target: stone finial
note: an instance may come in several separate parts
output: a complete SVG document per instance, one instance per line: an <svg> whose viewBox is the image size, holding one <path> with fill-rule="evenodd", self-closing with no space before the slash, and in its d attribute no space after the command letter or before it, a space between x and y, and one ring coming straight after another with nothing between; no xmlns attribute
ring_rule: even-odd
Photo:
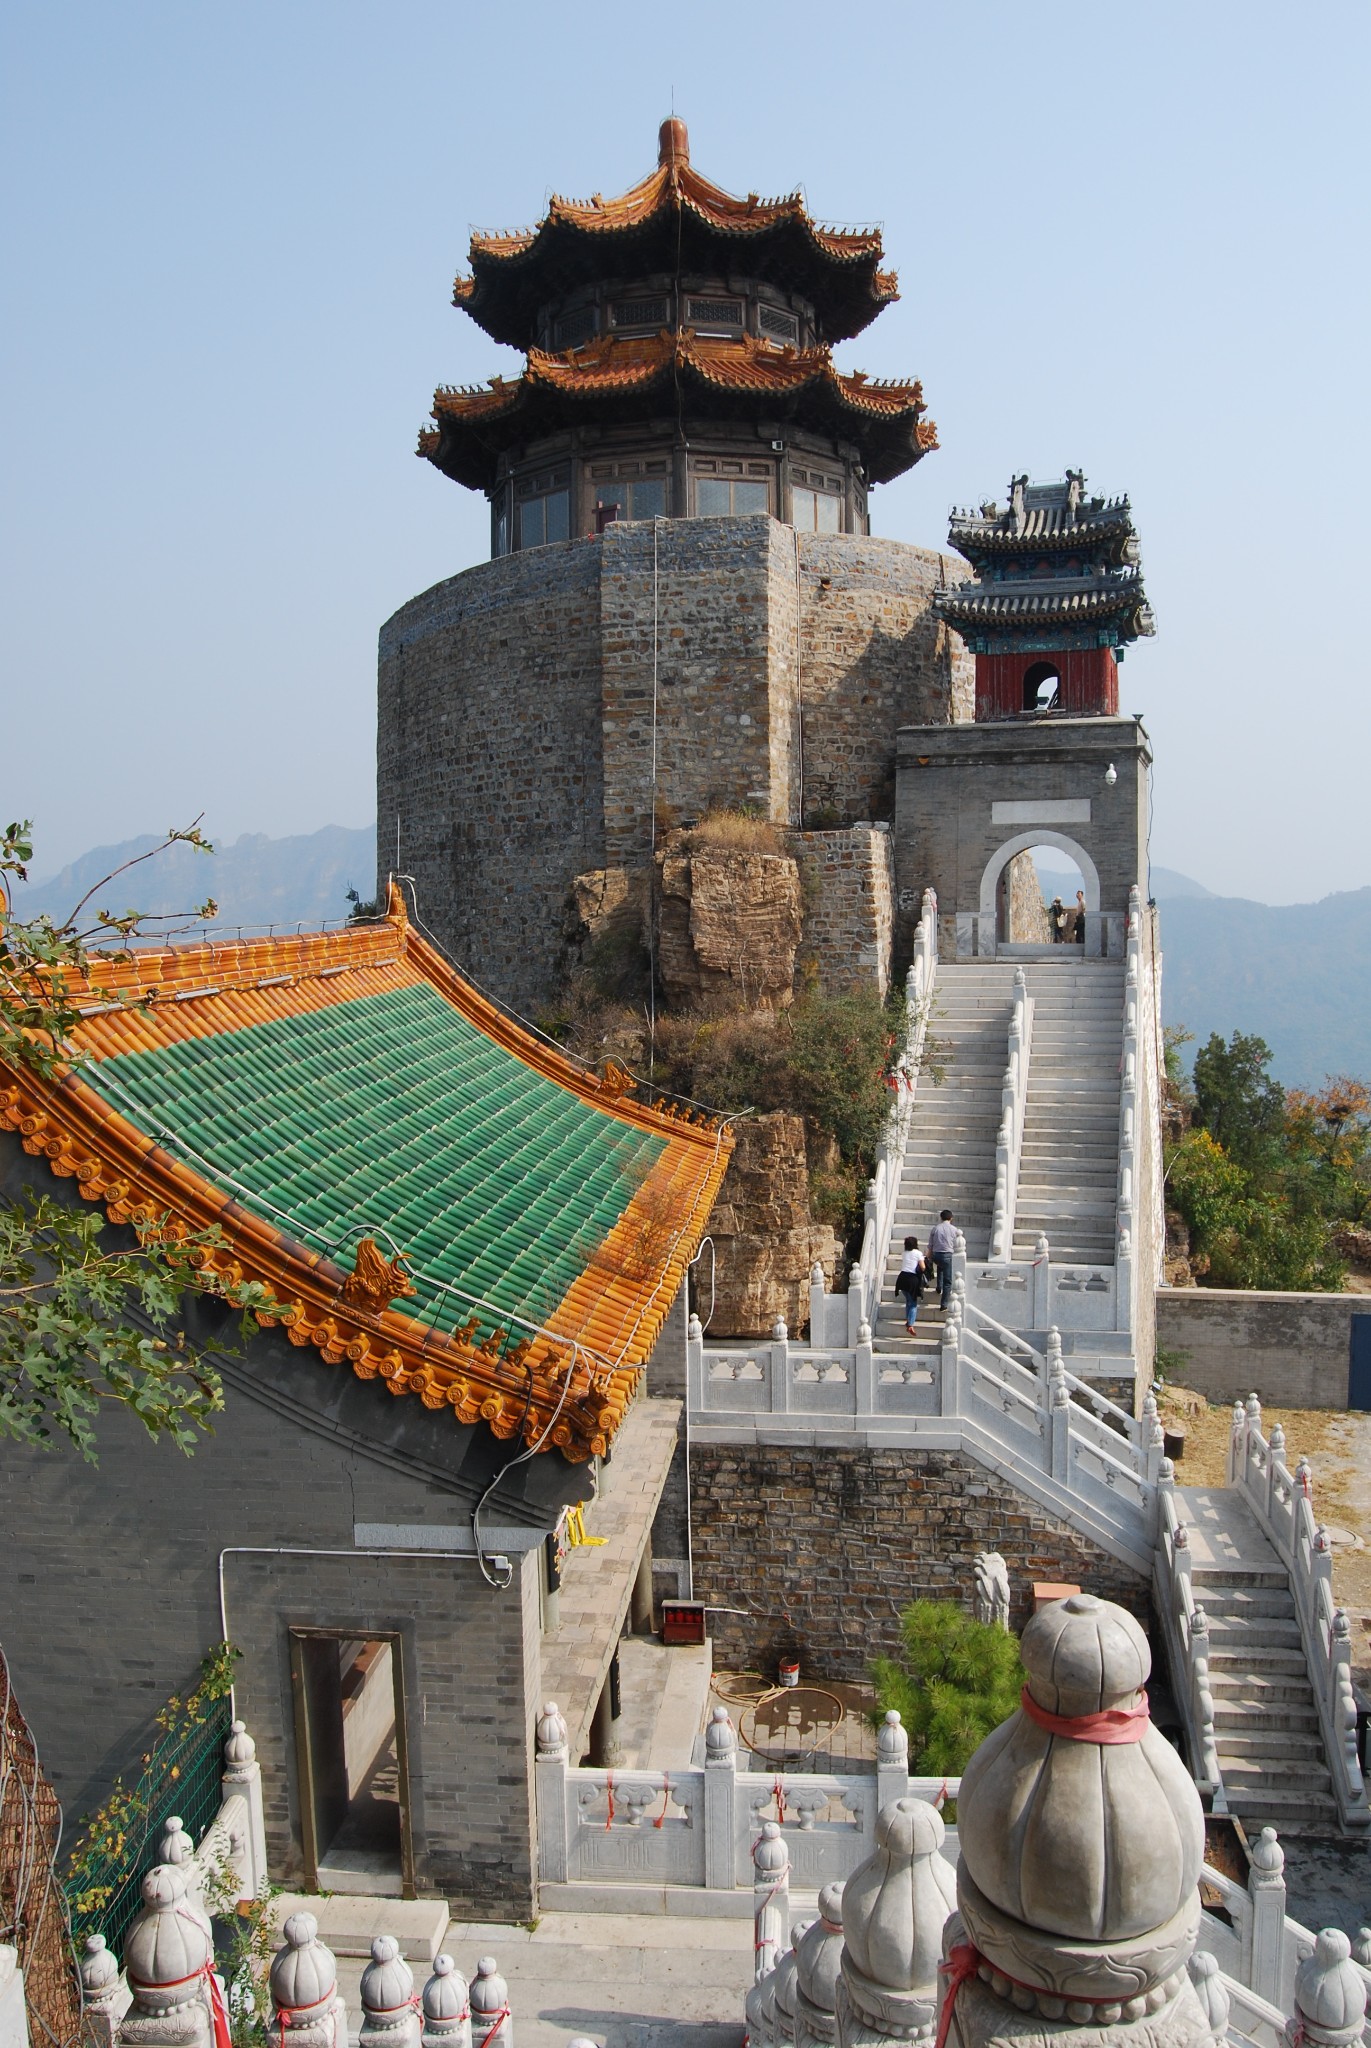
<svg viewBox="0 0 1371 2048"><path fill-rule="evenodd" d="M159 1864L186 1866L193 1863L195 1853L193 1840L180 1816L168 1816L158 1847L157 1860Z"/></svg>
<svg viewBox="0 0 1371 2048"><path fill-rule="evenodd" d="M811 1284L823 1288L825 1284L825 1275L823 1265L816 1260L812 1266L810 1276Z"/></svg>
<svg viewBox="0 0 1371 2048"><path fill-rule="evenodd" d="M224 1745L224 1761L227 1771L236 1773L246 1769L256 1762L256 1746L243 1721L237 1719L231 1723L231 1732Z"/></svg>
<svg viewBox="0 0 1371 2048"><path fill-rule="evenodd" d="M1295 1478L1296 1485L1305 1498L1312 1502L1313 1484L1312 1466L1308 1457L1302 1454L1297 1463Z"/></svg>
<svg viewBox="0 0 1371 2048"><path fill-rule="evenodd" d="M1286 1436L1284 1428L1280 1423L1275 1423L1270 1431L1269 1445L1273 1458L1283 1459L1286 1448Z"/></svg>
<svg viewBox="0 0 1371 2048"><path fill-rule="evenodd" d="M119 1961L108 1948L104 1936L97 1933L87 1937L79 1967L83 2001L86 2008L107 2011L116 1995L120 1979Z"/></svg>
<svg viewBox="0 0 1371 2048"><path fill-rule="evenodd" d="M548 1701L541 1707L535 1728L536 1755L550 1757L566 1754L568 1741L568 1726L556 1701Z"/></svg>
<svg viewBox="0 0 1371 2048"><path fill-rule="evenodd" d="M794 2038L796 1995L797 1991L798 1945L803 1937L815 1923L806 1918L793 1924L790 1948L781 1957L775 1970L764 1982L763 1997L767 2007L766 2022L769 2031L778 2048L791 2048Z"/></svg>
<svg viewBox="0 0 1371 2048"><path fill-rule="evenodd" d="M930 1802L906 1797L883 1808L876 1821L876 1849L843 1886L844 1942L835 1999L835 2032L840 2048L858 2048L884 2037L912 2040L931 2038L937 2015L936 1981L941 1933L956 1900L953 1872L940 1853L946 1835L942 1819Z"/></svg>
<svg viewBox="0 0 1371 2048"><path fill-rule="evenodd" d="M390 1935L379 1935L371 1943L371 1960L361 1974L360 1994L363 2016L358 2038L362 2048L418 2048L421 2031L412 1970L402 1955L398 1941Z"/></svg>
<svg viewBox="0 0 1371 2048"><path fill-rule="evenodd" d="M1259 1429L1262 1415L1261 1404L1258 1396L1254 1390L1249 1395L1245 1404L1244 1413L1248 1423Z"/></svg>
<svg viewBox="0 0 1371 2048"><path fill-rule="evenodd" d="M337 1963L333 1953L318 1937L318 1922L313 1914L303 1910L287 1917L282 1930L283 1944L273 1958L269 1973L269 1989L274 2017L267 2030L268 2048L334 2048L347 2037L346 2007L337 1990Z"/></svg>
<svg viewBox="0 0 1371 2048"><path fill-rule="evenodd" d="M796 2048L814 2048L834 2042L836 2033L836 1996L843 1947L842 1884L832 1882L821 1889L818 1896L819 1916L807 1929L795 1945L797 1967L794 1999L794 2037Z"/></svg>
<svg viewBox="0 0 1371 2048"><path fill-rule="evenodd" d="M788 1935L790 1858L788 1847L779 1824L769 1821L764 1824L752 1852L753 1865L754 1961L755 1977L758 1982L777 1966Z"/></svg>
<svg viewBox="0 0 1371 2048"><path fill-rule="evenodd" d="M1353 1958L1364 1968L1371 1968L1371 1927L1361 1926L1352 1942L1351 1951Z"/></svg>
<svg viewBox="0 0 1371 2048"><path fill-rule="evenodd" d="M513 2035L507 1982L500 1973L496 1957L487 1955L478 1959L476 1975L469 1986L469 1998L474 2032L479 2031L483 2048L513 2048Z"/></svg>
<svg viewBox="0 0 1371 2048"><path fill-rule="evenodd" d="M878 1762L891 1765L908 1763L908 1736L902 1724L901 1714L896 1709L889 1709L885 1714L877 1735L877 1752Z"/></svg>
<svg viewBox="0 0 1371 2048"><path fill-rule="evenodd" d="M1205 1825L1196 1786L1177 1754L1146 1718L1145 1684L1152 1666L1147 1640L1133 1616L1114 1604L1080 1593L1046 1607L1025 1628L1020 1651L1028 1679L1023 1707L983 1742L963 1773L958 1805L960 1849L956 1894L969 1939L987 1967L992 1992L1026 1998L1049 2018L1094 2019L1104 2025L1158 2011L1190 1988L1184 1971L1197 1937Z"/></svg>
<svg viewBox="0 0 1371 2048"><path fill-rule="evenodd" d="M871 1324L864 1316L859 1322L858 1331L858 1345L866 1345L871 1343L873 1336Z"/></svg>
<svg viewBox="0 0 1371 2048"><path fill-rule="evenodd" d="M423 2017L422 2048L470 2048L471 2034L469 1993L467 1983L450 1955L440 1954L434 1961L432 1973L425 1984L421 1999Z"/></svg>
<svg viewBox="0 0 1371 2048"><path fill-rule="evenodd" d="M1217 1960L1210 1952L1200 1950L1189 1959L1188 1972L1215 2043L1226 2043L1231 2002Z"/></svg>
<svg viewBox="0 0 1371 2048"><path fill-rule="evenodd" d="M1273 1879L1283 1876L1285 1856L1274 1827L1265 1825L1249 1848L1249 1859L1252 1871L1260 1878Z"/></svg>
<svg viewBox="0 0 1371 2048"><path fill-rule="evenodd" d="M768 1821L763 1826L752 1853L755 1873L758 1881L782 1874L789 1874L789 1852L781 1828L776 1822Z"/></svg>
<svg viewBox="0 0 1371 2048"><path fill-rule="evenodd" d="M688 1341L692 1343L701 1342L703 1338L703 1326L698 1313L692 1312L688 1320Z"/></svg>
<svg viewBox="0 0 1371 2048"><path fill-rule="evenodd" d="M147 2011L166 2012L198 1997L211 1953L210 1939L200 1919L185 1911L186 1877L181 1867L157 1865L146 1874L141 1883L142 1904L125 1945L125 1972L136 2002Z"/></svg>
<svg viewBox="0 0 1371 2048"><path fill-rule="evenodd" d="M788 1329L784 1318L778 1315L773 1322L771 1335L774 1342L783 1343L788 1340Z"/></svg>
<svg viewBox="0 0 1371 2048"><path fill-rule="evenodd" d="M1352 1955L1349 1938L1342 1930L1329 1928L1318 1933L1314 1953L1303 1960L1296 1970L1294 1988L1295 2015L1285 2030L1293 2048L1303 2041L1315 2044L1315 2048L1351 2048L1362 2039L1367 2005L1367 1983Z"/></svg>
<svg viewBox="0 0 1371 2048"><path fill-rule="evenodd" d="M736 1734L726 1706L716 1704L705 1732L705 1765L730 1765L736 1758Z"/></svg>
<svg viewBox="0 0 1371 2048"><path fill-rule="evenodd" d="M1010 1591L1006 1561L1000 1552L977 1552L973 1561L975 1611L979 1622L1008 1629L1009 1623Z"/></svg>

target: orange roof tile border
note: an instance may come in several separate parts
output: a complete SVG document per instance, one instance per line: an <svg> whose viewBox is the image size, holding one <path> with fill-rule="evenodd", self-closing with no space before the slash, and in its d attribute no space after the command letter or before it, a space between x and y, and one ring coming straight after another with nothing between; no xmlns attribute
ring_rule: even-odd
<svg viewBox="0 0 1371 2048"><path fill-rule="evenodd" d="M385 918L329 932L133 951L66 980L66 995L84 1014L74 1040L94 1063L425 982L486 1037L539 1075L616 1120L666 1140L659 1158L545 1325L510 1344L510 1329L479 1334L475 1316L448 1334L405 1313L404 1268L389 1266L365 1236L352 1273L282 1229L123 1116L73 1064L51 1079L0 1061L0 1127L15 1131L26 1150L143 1238L178 1241L213 1227L224 1242L203 1261L209 1286L258 1282L270 1291L280 1314L257 1313L259 1323L283 1325L291 1342L435 1409L450 1408L461 1423L487 1422L497 1437L549 1443L574 1462L606 1451L699 1243L733 1149L726 1126L681 1109L645 1106L627 1098L632 1078L612 1068L596 1077L524 1029L464 980L410 925L399 888L392 884Z"/></svg>

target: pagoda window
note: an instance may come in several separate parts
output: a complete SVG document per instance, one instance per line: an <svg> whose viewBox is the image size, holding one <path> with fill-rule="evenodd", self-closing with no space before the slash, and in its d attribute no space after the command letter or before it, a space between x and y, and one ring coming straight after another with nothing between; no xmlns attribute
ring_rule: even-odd
<svg viewBox="0 0 1371 2048"><path fill-rule="evenodd" d="M611 307L611 317L614 328L642 327L661 328L668 324L668 305L664 296L620 301Z"/></svg>
<svg viewBox="0 0 1371 2048"><path fill-rule="evenodd" d="M589 305L575 310L561 317L556 324L556 338L558 347L565 350L578 347L593 337L597 331L597 316L595 306Z"/></svg>
<svg viewBox="0 0 1371 2048"><path fill-rule="evenodd" d="M700 517L743 516L769 512L770 496L768 482L726 477L697 477L695 484L695 514Z"/></svg>
<svg viewBox="0 0 1371 2048"><path fill-rule="evenodd" d="M1059 670L1048 661L1033 663L1025 672L1023 687L1023 709L1027 712L1040 712L1054 710L1059 704L1060 681Z"/></svg>
<svg viewBox="0 0 1371 2048"><path fill-rule="evenodd" d="M667 485L665 476L635 479L620 479L594 484L593 503L595 530L599 531L614 519L637 520L665 517L667 512Z"/></svg>
<svg viewBox="0 0 1371 2048"><path fill-rule="evenodd" d="M796 317L779 309L763 303L758 309L758 325L761 333L783 342L797 344L799 339L799 323Z"/></svg>
<svg viewBox="0 0 1371 2048"><path fill-rule="evenodd" d="M687 321L692 327L706 332L722 330L729 333L741 332L743 322L743 309L741 300L721 298L690 297L687 302Z"/></svg>
<svg viewBox="0 0 1371 2048"><path fill-rule="evenodd" d="M568 539L570 535L570 496L567 471L563 470L522 480L516 490L517 547L521 550Z"/></svg>
<svg viewBox="0 0 1371 2048"><path fill-rule="evenodd" d="M837 534L842 531L842 478L818 471L797 468L793 471L792 500L792 522L798 530Z"/></svg>

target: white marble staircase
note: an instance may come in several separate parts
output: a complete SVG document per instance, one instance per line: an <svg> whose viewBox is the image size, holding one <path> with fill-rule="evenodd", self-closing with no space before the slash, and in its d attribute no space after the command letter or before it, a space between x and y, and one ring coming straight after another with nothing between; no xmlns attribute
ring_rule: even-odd
<svg viewBox="0 0 1371 2048"><path fill-rule="evenodd" d="M1270 1824L1282 1834L1338 1830L1338 1815L1292 1593L1281 1561L1234 1489L1177 1488L1178 1508L1190 1534L1192 1596L1209 1624L1209 1678L1218 1760L1228 1804L1250 1836Z"/></svg>
<svg viewBox="0 0 1371 2048"><path fill-rule="evenodd" d="M1029 962L1025 969L1034 1015L1014 1237L1014 1257L1031 1259L1038 1236L1047 1236L1054 1261L1112 1264L1115 1258L1124 974L1122 961L1080 959Z"/></svg>
<svg viewBox="0 0 1371 2048"><path fill-rule="evenodd" d="M942 1208L951 1209L973 1259L987 1257L994 1190L996 1137L1001 1115L1001 1094L1016 962L938 966L929 1031L936 1044L927 1064L944 1069L940 1084L926 1071L921 1080L903 1163L875 1337L883 1347L892 1340L905 1350L903 1307L892 1291L906 1233L917 1235L923 1248ZM932 1321L937 1295L929 1291L920 1314L925 1323Z"/></svg>

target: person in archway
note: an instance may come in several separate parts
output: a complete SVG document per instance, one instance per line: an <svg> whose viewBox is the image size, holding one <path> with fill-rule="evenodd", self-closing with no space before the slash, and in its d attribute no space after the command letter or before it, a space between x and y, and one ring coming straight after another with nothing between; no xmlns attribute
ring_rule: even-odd
<svg viewBox="0 0 1371 2048"><path fill-rule="evenodd" d="M1076 893L1076 903L1073 936L1074 942L1084 947L1085 937L1086 904L1083 891L1079 889Z"/></svg>
<svg viewBox="0 0 1371 2048"><path fill-rule="evenodd" d="M1059 944L1065 941L1070 915L1060 896L1056 895L1052 900L1048 914L1051 936L1053 944Z"/></svg>
<svg viewBox="0 0 1371 2048"><path fill-rule="evenodd" d="M953 1258L956 1247L956 1231L951 1210L944 1209L929 1234L928 1247L939 1289L939 1308L945 1313L950 1304L953 1276Z"/></svg>

